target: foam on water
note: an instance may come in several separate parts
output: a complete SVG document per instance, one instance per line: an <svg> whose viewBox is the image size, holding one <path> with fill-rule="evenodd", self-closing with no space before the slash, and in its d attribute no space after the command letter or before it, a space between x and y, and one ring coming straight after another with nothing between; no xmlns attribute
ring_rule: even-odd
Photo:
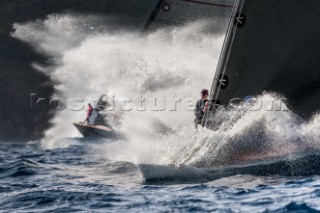
<svg viewBox="0 0 320 213"><path fill-rule="evenodd" d="M198 98L200 89L210 87L223 40L223 34L211 34L206 30L207 24L203 22L192 23L182 27L171 29L164 29L145 35L135 32L115 31L109 32L104 18L92 16L52 15L45 20L23 24L15 24L14 37L30 43L39 51L49 55L56 63L50 67L44 67L38 64L33 65L47 73L56 84L55 88L57 97L61 96L67 99L74 98L95 98L104 92L110 96L115 95L117 103L124 98L136 98L142 95L146 98L164 98L167 104L172 99ZM222 121L217 129L213 131L202 129L196 134L193 123L193 106L187 108L188 102L182 102L176 111L170 111L172 105L168 104L165 111L148 110L144 111L134 110L122 113L122 125L117 128L126 135L126 141L119 143L113 143L105 146L105 152L107 157L115 161L127 161L137 163L160 164L187 164L202 167L230 164L241 161L246 162L267 159L282 156L289 157L305 151L315 150L319 142L319 115L315 115L309 122L305 122L290 111L271 111L264 109L256 111L245 110L237 111L221 111L216 114ZM59 139L67 137L76 137L80 135L73 126L72 122L85 119L85 111L75 111L65 110L57 113L52 121L54 126L46 132L46 136L43 143L46 148L56 147ZM265 93L256 99L268 103L278 100L279 96L275 94ZM100 20L104 20L104 27L99 26Z"/></svg>

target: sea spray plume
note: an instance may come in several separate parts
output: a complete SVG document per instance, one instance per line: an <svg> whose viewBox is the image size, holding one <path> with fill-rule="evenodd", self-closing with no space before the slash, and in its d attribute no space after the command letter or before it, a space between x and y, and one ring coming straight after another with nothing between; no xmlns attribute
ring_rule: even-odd
<svg viewBox="0 0 320 213"><path fill-rule="evenodd" d="M319 144L319 131L315 128L319 115L315 115L313 119L309 122L305 121L289 110L281 111L271 110L270 105L275 102L282 104L286 109L285 102L280 103L278 100L284 97L271 93L265 93L256 98L257 103L264 103L260 110L222 110L217 112L217 117L224 117L225 118L215 130L211 131L204 129L200 130L200 134L194 139L194 144L190 147L182 147L183 153L182 158L174 159L177 164L187 164L199 167L212 168L219 166L226 166L243 164L257 162L266 163L270 160L277 159L289 159L308 153L317 152L319 149L317 144ZM243 109L243 106L237 109Z"/></svg>
<svg viewBox="0 0 320 213"><path fill-rule="evenodd" d="M25 23L15 23L13 26L14 31L11 35L14 37L31 44L35 47L37 51L52 56L56 59L60 56L63 56L63 52L69 50L78 46L84 40L90 35L94 35L108 30L110 25L106 24L107 21L105 17L93 15L81 16L69 14L61 15L56 14L49 15L45 20L38 19L40 20L32 21Z"/></svg>
<svg viewBox="0 0 320 213"><path fill-rule="evenodd" d="M285 106L284 102L278 102L282 97L276 94L270 93L265 93L256 98L256 104L263 102L263 107L258 110L248 110L257 107L247 108L243 102L238 106L236 106L238 110L222 110L217 112L218 116L225 118L215 130L201 129L196 133L188 128L183 128L166 137L157 137L149 140L145 139L140 141L147 141L147 143L138 143L142 146L134 147L137 143L133 143L130 149L123 145L121 153L127 152L126 159L130 156L130 151L136 148L140 151L149 147L148 142L152 140L155 144L146 153L153 156L146 162L138 158L133 162L138 163L160 164L189 165L201 168L211 168L243 164L257 162L265 163L275 158L288 159L311 149L316 152L316 146L312 146L308 137L305 137L306 142L300 139L306 136L298 130L305 124L303 120L290 111L270 111L270 105L275 102ZM134 156L145 156L140 153ZM113 156L108 151L108 156Z"/></svg>
<svg viewBox="0 0 320 213"><path fill-rule="evenodd" d="M129 32L113 32L82 30L82 22L73 22L71 27L68 15L50 15L46 21L37 21L37 23L17 24L13 36L22 40L30 42L39 51L49 54L56 63L54 67L43 67L42 71L51 70L48 74L54 80L60 83L55 86L58 95L62 94L64 98L83 97L96 97L108 90L111 95L115 94L118 98L142 95L157 97L199 97L199 88L210 87L213 74L209 74L215 66L221 47L223 37L202 32L203 23L197 23L174 29L163 29L144 36L140 34ZM218 112L217 116L221 121L217 129L213 131L205 129L195 133L192 121L193 113L181 109L175 112L127 112L123 118L123 125L120 129L129 137L126 143L105 145L105 152L110 160L164 165L171 164L178 165L185 164L203 168L233 165L241 163L256 162L264 163L273 158L293 158L297 155L318 150L319 138L319 115L315 115L311 122L306 122L297 117L292 111L284 112L259 110L255 111L224 111ZM78 135L70 123L83 119L84 112L74 112L64 111L58 113L52 122L56 125L47 132L44 147L49 148L57 146L56 141L59 137L70 137ZM267 93L256 98L260 100L272 100L279 99L278 95ZM164 124L174 130L169 134L162 135L158 124ZM76 20L86 18L74 15L71 19ZM75 41L68 42L69 38L80 38ZM52 139L50 144L48 139Z"/></svg>
<svg viewBox="0 0 320 213"><path fill-rule="evenodd" d="M132 98L142 94L147 97L180 98L197 98L199 94L199 88L210 86L214 68L216 64L223 39L223 35L213 35L207 32L205 22L194 23L181 27L170 29L164 29L145 35L132 32L120 32L92 31L82 24L87 22L86 17L65 15L48 16L47 20L24 24L16 24L13 36L22 40L29 42L38 50L50 55L57 62L52 71L47 73L55 82L59 82L55 87L57 97L62 96L67 99L77 97L97 97L102 93L107 93L111 96L114 95L119 99L127 97ZM193 112L185 110L181 107L176 112L169 111L152 113L133 112L124 113L122 131L128 135L129 140L137 135L142 136L147 142L148 146L153 147L156 142L150 143L158 129L160 123L176 129L187 128L193 129ZM63 111L58 113L52 121L54 127L47 131L45 141L46 145L49 139L55 140L59 137L70 137L77 136L76 130L70 125L73 121L83 120L84 112L77 112ZM69 39L74 37L79 38L69 43ZM41 39L29 39L34 37L41 37ZM132 144L142 142L136 141ZM150 139L149 135L154 135Z"/></svg>

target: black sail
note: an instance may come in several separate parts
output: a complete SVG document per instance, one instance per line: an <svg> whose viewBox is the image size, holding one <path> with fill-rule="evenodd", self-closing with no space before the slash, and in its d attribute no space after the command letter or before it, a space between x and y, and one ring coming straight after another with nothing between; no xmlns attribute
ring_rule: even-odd
<svg viewBox="0 0 320 213"><path fill-rule="evenodd" d="M309 119L320 107L320 0L238 0L236 4L230 24L226 40L222 51L213 86L211 92L211 99L218 100L223 104L227 104L234 98L243 98L247 96L255 96L265 92L275 92L287 98L288 104L295 113ZM226 81L225 86L221 80Z"/></svg>
<svg viewBox="0 0 320 213"><path fill-rule="evenodd" d="M177 26L182 25L186 23L201 19L206 19L210 21L215 30L223 30L226 22L230 16L231 11L233 7L234 0L159 0L144 27L144 31L146 31L171 26Z"/></svg>

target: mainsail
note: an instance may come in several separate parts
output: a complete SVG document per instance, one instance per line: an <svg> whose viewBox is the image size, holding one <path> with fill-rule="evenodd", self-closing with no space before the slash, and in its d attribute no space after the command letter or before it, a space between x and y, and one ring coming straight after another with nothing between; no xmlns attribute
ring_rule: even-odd
<svg viewBox="0 0 320 213"><path fill-rule="evenodd" d="M190 22L201 19L210 19L215 21L213 24L216 28L223 27L225 22L230 16L231 11L233 7L234 0L159 0L158 3L147 21L144 28L145 31L164 27L181 25Z"/></svg>
<svg viewBox="0 0 320 213"><path fill-rule="evenodd" d="M230 23L227 35L216 72L210 96L214 103L221 103L226 105L233 99L259 95L265 92L275 92L287 98L288 105L299 115L306 118L310 118L316 111L320 109L320 23L317 21L320 17L320 0L237 0L235 6Z"/></svg>

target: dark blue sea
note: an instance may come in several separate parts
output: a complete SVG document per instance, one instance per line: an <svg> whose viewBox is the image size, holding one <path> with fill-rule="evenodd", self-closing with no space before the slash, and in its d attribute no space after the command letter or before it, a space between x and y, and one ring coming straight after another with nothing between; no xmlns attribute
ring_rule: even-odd
<svg viewBox="0 0 320 213"><path fill-rule="evenodd" d="M63 141L69 145L64 148L44 149L41 144L35 142L27 144L12 144L5 143L0 146L0 212L7 212L320 212L320 179L316 176L295 176L237 174L208 180L195 177L191 179L184 179L179 178L146 180L139 169L139 165L127 162L113 162L97 151L103 142L86 141L82 139L70 139Z"/></svg>

